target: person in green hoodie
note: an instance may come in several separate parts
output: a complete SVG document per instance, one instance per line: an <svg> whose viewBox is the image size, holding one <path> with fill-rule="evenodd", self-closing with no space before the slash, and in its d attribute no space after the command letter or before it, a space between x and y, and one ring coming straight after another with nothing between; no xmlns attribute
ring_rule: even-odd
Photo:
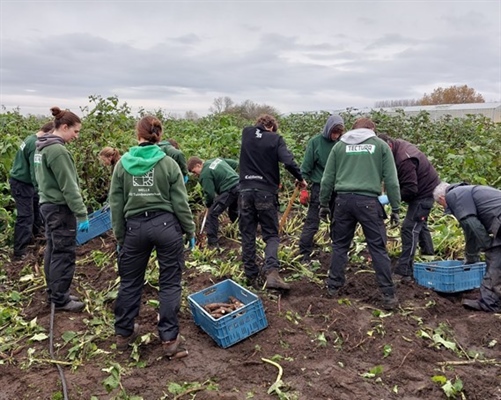
<svg viewBox="0 0 501 400"><path fill-rule="evenodd" d="M203 189L205 197L205 205L209 208L207 218L207 243L209 247L216 247L218 243L219 216L227 209L231 222L235 222L238 217L238 198L239 176L236 171L238 167L238 162L231 159L216 158L204 161L198 157L194 156L189 158L187 166L189 171L199 177L199 181Z"/></svg>
<svg viewBox="0 0 501 400"><path fill-rule="evenodd" d="M345 265L357 224L361 224L373 263L376 280L383 295L383 309L393 309L398 306L391 274L391 263L386 248L386 230L384 221L386 214L378 198L381 194L383 182L392 208L391 223L399 222L400 191L394 159L389 145L375 135L375 123L367 118L360 118L355 123L352 130L346 132L332 149L327 161L321 182L320 195L320 218L327 219L330 215L329 203L333 192L336 193L331 235L332 239L332 256L327 284L328 296L334 297L345 282Z"/></svg>
<svg viewBox="0 0 501 400"><path fill-rule="evenodd" d="M174 159L180 168L183 175L183 179L185 184L187 183L188 179L188 170L187 166L186 159L183 153L179 148L179 146L175 140L170 139L160 141L158 144L161 150L165 152L165 154Z"/></svg>
<svg viewBox="0 0 501 400"><path fill-rule="evenodd" d="M15 156L13 164L10 172L9 182L17 213L14 231L14 245L13 258L16 262L26 257L27 253L26 251L27 247L42 230L43 224L40 212L38 190L35 174L34 159L37 138L42 136L54 129L54 124L52 121L43 125L38 132L27 137L22 143Z"/></svg>
<svg viewBox="0 0 501 400"><path fill-rule="evenodd" d="M40 203L40 209L45 223L46 245L44 257L44 269L49 299L54 305L56 311L80 312L86 305L70 294L70 286L75 272L76 252L76 231L87 231L89 227L87 211L81 195L76 168L72 156L66 148L65 144L77 138L81 128L81 120L77 115L68 110L63 110L54 106L51 111L54 118L54 131L38 138L36 142L36 151L34 157L35 173L39 191Z"/></svg>
<svg viewBox="0 0 501 400"><path fill-rule="evenodd" d="M333 113L328 119L321 134L315 136L308 141L303 162L301 166L301 171L304 178L308 183L311 183L308 211L300 237L299 244L299 249L302 263L308 263L311 259L311 254L313 250L314 235L318 232L320 222L319 213L319 209L320 203L319 199L320 189L320 184L327 160L332 148L338 141L344 131L344 119L340 116Z"/></svg>
<svg viewBox="0 0 501 400"><path fill-rule="evenodd" d="M155 249L159 267L159 294L160 302L159 317L157 326L165 356L173 357L180 353L180 340L178 316L181 300L181 276L184 265L183 244L183 233L193 249L195 227L188 201L188 197L179 166L158 147L163 132L161 122L153 116L145 116L137 123L136 132L139 144L129 149L116 164L112 177L109 197L113 230L118 244L118 259L120 286L115 305L115 328L117 349L124 350L139 336L139 325L133 322L139 313L145 273L151 253Z"/></svg>

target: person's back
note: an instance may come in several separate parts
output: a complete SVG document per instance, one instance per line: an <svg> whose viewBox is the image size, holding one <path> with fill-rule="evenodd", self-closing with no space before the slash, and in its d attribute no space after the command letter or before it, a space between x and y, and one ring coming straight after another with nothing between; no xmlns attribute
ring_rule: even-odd
<svg viewBox="0 0 501 400"><path fill-rule="evenodd" d="M165 154L170 157L174 159L178 165L180 169L186 183L188 175L188 170L186 160L183 152L170 143L167 139L166 141L162 141L157 144Z"/></svg>
<svg viewBox="0 0 501 400"><path fill-rule="evenodd" d="M389 200L392 206L392 221L397 219L400 202L400 196L396 168L389 146L382 140L375 136L375 125L370 119L362 118L357 120L352 130L347 132L333 148L327 162L321 184L320 198L321 204L320 215L324 220L330 215L329 200L334 190L336 194L331 234L332 242L332 255L327 282L327 290L330 297L336 296L345 282L345 266L357 223L361 225L372 259L377 283L383 295L383 308L394 309L398 304L391 275L391 263L386 250L386 230L384 222L385 212L378 200L383 182L386 186Z"/></svg>
<svg viewBox="0 0 501 400"><path fill-rule="evenodd" d="M434 204L433 191L440 182L437 172L424 153L411 143L402 139L394 139L385 134L380 134L379 137L387 143L391 149L397 169L402 200L408 204L406 215L401 227L402 250L394 272L399 276L401 280L408 281L412 280L413 274L414 259L418 244L422 247L422 253L433 254L434 250L433 242L430 232L427 227L427 219Z"/></svg>
<svg viewBox="0 0 501 400"><path fill-rule="evenodd" d="M278 124L275 118L269 115L261 115L254 126L243 128L240 157L240 214L239 225L242 238L242 256L246 276L250 284L256 288L260 286L258 280L262 273L266 278L266 288L290 289L289 285L282 280L278 273L279 266L278 253L279 240L278 233L278 200L277 193L280 182L279 163L283 163L285 167L304 187L306 186L299 168L281 136L277 134ZM256 235L258 222L260 224L266 246L265 251L265 260L261 273L256 263Z"/></svg>
<svg viewBox="0 0 501 400"><path fill-rule="evenodd" d="M202 186L206 194L206 198L208 204L211 204L215 196L227 191L239 184L239 176L233 167L228 162L233 161L220 158L215 158L205 161L199 178ZM207 196L211 197L207 200Z"/></svg>

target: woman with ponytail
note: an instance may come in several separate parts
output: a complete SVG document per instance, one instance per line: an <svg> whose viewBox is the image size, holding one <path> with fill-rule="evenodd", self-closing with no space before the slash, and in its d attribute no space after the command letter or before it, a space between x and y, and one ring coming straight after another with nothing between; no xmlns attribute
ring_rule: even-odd
<svg viewBox="0 0 501 400"><path fill-rule="evenodd" d="M157 144L162 140L162 126L159 120L152 116L146 116L137 123L136 130L138 145L133 147L121 157L114 169L109 196L113 229L118 245L118 261L120 285L115 307L115 329L117 350L124 350L139 336L139 325L134 323L140 309L142 291L147 264L153 250L155 250L159 266L159 288L160 306L157 326L165 357L178 357L184 354L179 348L180 342L178 315L181 299L181 276L184 265L183 233L190 244L191 249L194 245L194 224L182 175L177 163L162 151Z"/></svg>
<svg viewBox="0 0 501 400"><path fill-rule="evenodd" d="M45 223L46 241L46 246L44 258L44 270L48 293L50 301L55 304L55 310L78 312L83 310L85 304L70 294L70 286L74 275L76 256L76 231L88 231L89 225L86 208L83 201L78 183L77 171L72 156L64 145L78 137L81 127L81 121L79 117L70 111L54 107L50 110L54 118L54 131L38 138L34 160L36 180L38 184L40 201L40 210Z"/></svg>

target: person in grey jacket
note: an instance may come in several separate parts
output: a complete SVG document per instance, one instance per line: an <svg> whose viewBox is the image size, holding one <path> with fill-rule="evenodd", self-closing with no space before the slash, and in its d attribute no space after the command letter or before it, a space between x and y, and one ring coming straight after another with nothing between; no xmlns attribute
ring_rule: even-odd
<svg viewBox="0 0 501 400"><path fill-rule="evenodd" d="M480 287L480 298L476 300L464 299L462 304L467 308L487 312L501 312L501 190L481 185L470 185L462 183L452 185L442 181L435 189L433 194L435 201L444 207L445 212L453 215L457 219L463 230L465 237L465 258L467 264L478 262L480 251L484 251L486 260L486 272Z"/></svg>

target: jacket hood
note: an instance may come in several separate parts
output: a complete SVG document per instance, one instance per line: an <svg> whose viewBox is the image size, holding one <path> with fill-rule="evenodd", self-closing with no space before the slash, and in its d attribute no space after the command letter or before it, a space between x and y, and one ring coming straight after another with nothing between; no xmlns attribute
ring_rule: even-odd
<svg viewBox="0 0 501 400"><path fill-rule="evenodd" d="M328 119L324 127L322 134L323 137L328 140L331 141L331 135L330 133L333 127L337 125L343 125L344 127L344 121L342 117L338 115L331 115Z"/></svg>
<svg viewBox="0 0 501 400"><path fill-rule="evenodd" d="M130 174L134 176L140 176L144 175L153 169L156 164L167 155L156 145L149 145L147 146L137 146L133 147L126 153L122 157L120 161L125 170Z"/></svg>
<svg viewBox="0 0 501 400"><path fill-rule="evenodd" d="M39 137L36 141L35 146L36 144L36 149L40 151L44 148L54 144L60 144L65 145L65 141L59 136L52 134L46 134L46 135Z"/></svg>
<svg viewBox="0 0 501 400"><path fill-rule="evenodd" d="M359 144L372 137L376 137L375 132L369 129L363 128L358 128L360 129L355 129L347 132L341 136L340 141L341 141L347 144Z"/></svg>

